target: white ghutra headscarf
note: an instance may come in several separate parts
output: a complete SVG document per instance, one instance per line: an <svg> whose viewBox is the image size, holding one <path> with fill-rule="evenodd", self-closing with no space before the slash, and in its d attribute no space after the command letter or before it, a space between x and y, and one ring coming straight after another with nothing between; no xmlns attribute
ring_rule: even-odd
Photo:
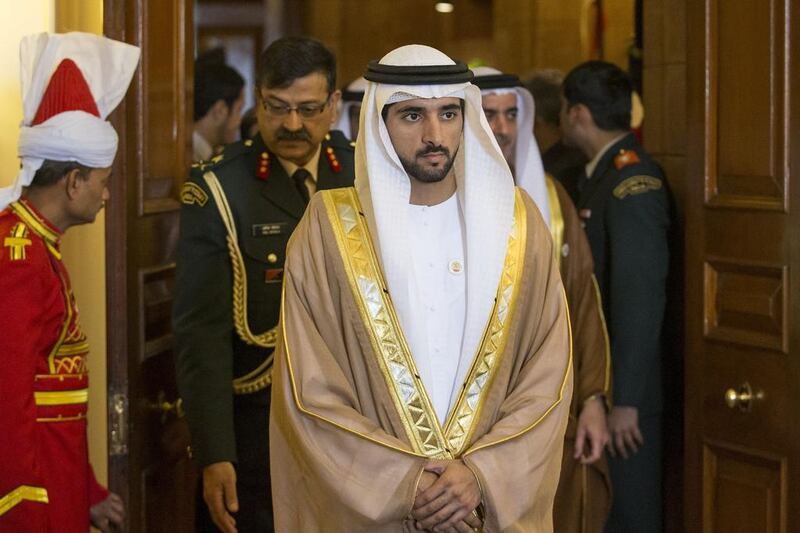
<svg viewBox="0 0 800 533"><path fill-rule="evenodd" d="M423 84L417 79L406 85L399 74L395 83L368 83L360 115L360 130L355 150L355 186L364 210L372 235L377 237L376 243L389 289L402 326L406 329L413 323L415 310L410 308L409 256L411 236L407 219L411 188L410 180L396 153L381 115L384 105L411 99L454 97L463 99L465 104L463 137L453 165L457 184L457 192L465 223L465 263L467 306L465 331L455 383L462 382L478 346L492 311L504 261L509 233L513 223L515 191L512 175L482 111L480 90L467 81ZM452 68L457 64L442 52L428 46L408 45L394 50L383 57L377 65L407 67L410 72L444 66ZM458 387L454 387L453 395L458 394Z"/></svg>
<svg viewBox="0 0 800 533"><path fill-rule="evenodd" d="M550 227L550 210L544 169L538 145L533 134L533 129L535 114L535 105L532 94L524 87L509 84L509 87L496 87L481 89L481 95L495 95L512 94L516 95L518 112L517 119L517 137L515 145L514 165L516 177L516 184L528 193L537 205L546 224ZM496 69L488 67L478 67L473 70L477 83L481 78L501 76L503 73Z"/></svg>
<svg viewBox="0 0 800 533"><path fill-rule="evenodd" d="M30 185L36 172L45 160L74 161L92 168L104 168L112 165L117 150L118 138L113 127L105 120L123 98L138 63L140 52L137 47L92 34L75 32L64 34L40 33L23 37L20 46L21 85L23 104L23 117L18 145L18 155L22 161L22 167L14 183L0 190L0 211L19 198L23 188Z"/></svg>
<svg viewBox="0 0 800 533"><path fill-rule="evenodd" d="M349 111L354 105L361 105L364 93L368 83L363 77L359 77L348 85L342 95L342 102L338 119L333 129L340 130L349 138L351 134L351 127Z"/></svg>

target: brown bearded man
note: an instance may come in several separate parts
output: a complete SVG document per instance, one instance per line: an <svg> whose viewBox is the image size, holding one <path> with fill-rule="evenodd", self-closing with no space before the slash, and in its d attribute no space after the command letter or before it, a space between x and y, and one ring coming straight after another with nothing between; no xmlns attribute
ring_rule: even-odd
<svg viewBox="0 0 800 533"><path fill-rule="evenodd" d="M553 239L570 310L573 339L575 385L565 439L560 481L554 507L554 529L560 533L602 532L610 507L610 482L604 448L609 439L606 423L606 403L610 390L610 358L601 304L594 277L591 250L576 211L565 189L544 171L538 148L532 132L535 112L535 105L531 94L521 86L518 78L487 67L478 67L474 83L481 88L484 112L491 127L510 164L516 168L516 183L529 192L547 219Z"/></svg>
<svg viewBox="0 0 800 533"><path fill-rule="evenodd" d="M270 430L273 495L277 531L475 531L552 531L552 504L556 489L572 387L569 327L565 297L547 228L526 192L514 189L512 177L481 112L479 91L469 83L471 71L433 48L415 45L400 47L369 67L356 148L356 186L317 194L293 236L287 252L281 339L276 353Z"/></svg>

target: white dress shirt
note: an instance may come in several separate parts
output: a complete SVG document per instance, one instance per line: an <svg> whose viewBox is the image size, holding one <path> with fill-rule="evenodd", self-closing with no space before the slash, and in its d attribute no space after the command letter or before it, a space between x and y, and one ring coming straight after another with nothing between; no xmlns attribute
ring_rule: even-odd
<svg viewBox="0 0 800 533"><path fill-rule="evenodd" d="M410 324L403 324L408 344L424 384L440 422L444 423L448 414L453 388L461 385L454 383L460 361L466 316L466 282L464 254L464 224L458 199L456 194L441 204L433 206L409 205L411 255L409 266L413 275L409 276L409 300L414 311Z"/></svg>

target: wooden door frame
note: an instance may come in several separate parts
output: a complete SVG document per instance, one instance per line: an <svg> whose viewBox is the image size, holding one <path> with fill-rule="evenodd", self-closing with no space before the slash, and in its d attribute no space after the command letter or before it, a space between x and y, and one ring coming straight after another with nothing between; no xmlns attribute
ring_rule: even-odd
<svg viewBox="0 0 800 533"><path fill-rule="evenodd" d="M106 276L108 319L107 340L108 426L109 455L108 460L108 488L121 496L125 502L129 502L128 456L114 454L111 444L115 437L112 433L117 422L111 403L115 393L127 394L130 318L135 320L135 316L130 316L127 289L128 268L126 231L128 211L129 177L126 173L128 153L126 144L129 107L128 100L136 96L131 91L112 115L111 121L119 136L118 156L113 167L113 178L110 183L110 198L107 203L106 216ZM129 1L124 0L103 0L103 23L105 36L125 42L129 40L126 26Z"/></svg>

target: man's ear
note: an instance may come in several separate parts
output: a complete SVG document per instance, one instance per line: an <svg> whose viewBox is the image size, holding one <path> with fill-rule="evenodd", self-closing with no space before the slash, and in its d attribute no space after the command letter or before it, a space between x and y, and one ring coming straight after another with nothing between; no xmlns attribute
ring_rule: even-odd
<svg viewBox="0 0 800 533"><path fill-rule="evenodd" d="M64 182L65 191L67 195L68 199L72 200L78 195L84 179L79 168L75 168L64 175L62 179Z"/></svg>
<svg viewBox="0 0 800 533"><path fill-rule="evenodd" d="M591 113L590 108L584 104L580 103L572 107L580 123L584 125L594 125L594 120Z"/></svg>
<svg viewBox="0 0 800 533"><path fill-rule="evenodd" d="M330 105L335 109L337 108L341 98L341 94L342 94L340 90L336 90L331 94L330 98L330 102L329 105Z"/></svg>
<svg viewBox="0 0 800 533"><path fill-rule="evenodd" d="M223 99L219 99L211 106L210 111L210 116L218 123L225 121L230 111L229 107Z"/></svg>
<svg viewBox="0 0 800 533"><path fill-rule="evenodd" d="M333 127L337 124L341 110L339 107L339 103L341 98L341 90L335 90L331 95L328 104L331 108L333 112L331 116L331 127Z"/></svg>

